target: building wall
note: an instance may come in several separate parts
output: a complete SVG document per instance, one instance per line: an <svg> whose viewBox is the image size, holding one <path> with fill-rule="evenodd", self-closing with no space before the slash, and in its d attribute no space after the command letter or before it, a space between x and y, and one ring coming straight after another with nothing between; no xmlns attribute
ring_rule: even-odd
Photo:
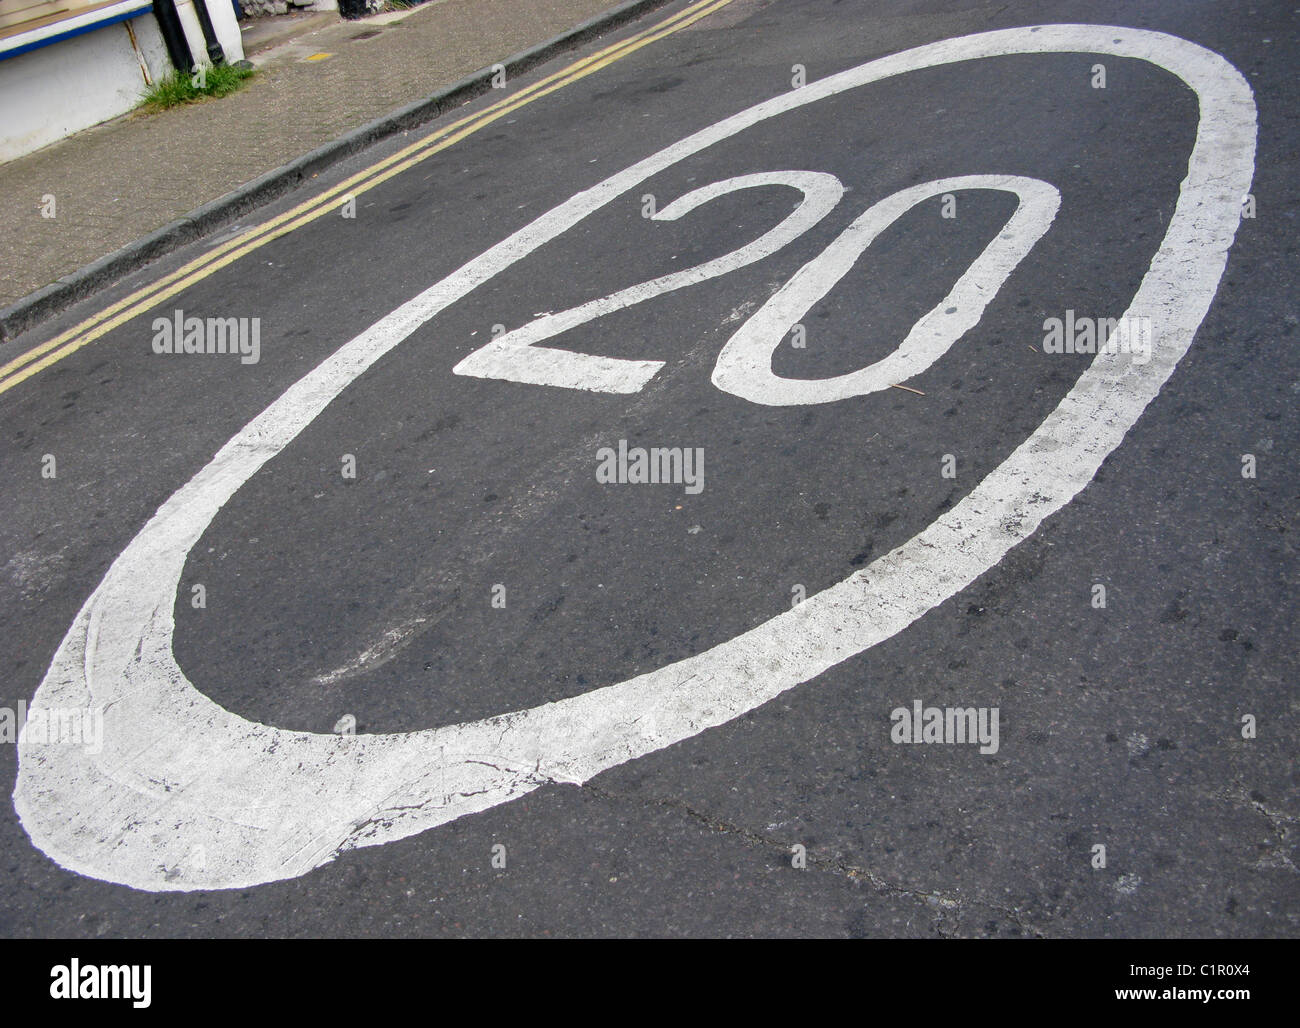
<svg viewBox="0 0 1300 1028"><path fill-rule="evenodd" d="M149 84L173 71L155 16L147 10L143 15L0 60L0 161L8 161L38 149L78 131L120 115L136 107ZM230 3L214 0L209 7L215 31L230 64L244 58L239 26ZM182 0L176 6L196 63L208 63L202 33L191 0Z"/></svg>
<svg viewBox="0 0 1300 1028"><path fill-rule="evenodd" d="M0 161L10 160L133 108L147 86L146 69L150 80L166 74L172 68L154 16L147 11L140 17L104 27L0 61ZM131 45L132 30L139 47Z"/></svg>

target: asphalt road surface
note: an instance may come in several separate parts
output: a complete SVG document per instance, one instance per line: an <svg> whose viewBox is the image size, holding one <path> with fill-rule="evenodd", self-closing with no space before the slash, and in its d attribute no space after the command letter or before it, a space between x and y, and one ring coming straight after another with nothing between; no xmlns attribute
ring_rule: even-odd
<svg viewBox="0 0 1300 1028"><path fill-rule="evenodd" d="M24 379L0 378L0 705L49 709L44 736L0 748L0 777L16 794L0 813L0 932L13 936L408 935L1295 936L1300 925L1297 861L1296 404L1297 21L1292 3L735 0L669 7L462 109L495 120L382 178L365 171L419 138L394 140L9 345L5 359L29 352L139 289L155 290L118 324ZM231 239L338 186L328 212L225 261ZM547 76L678 14L686 16L552 90ZM244 319L245 355L183 352L192 317L191 350L213 343L206 319ZM669 452L663 482L638 481L638 449ZM1051 318L1086 352L1053 352ZM192 260L200 264L164 296L157 284ZM1093 323L1118 352L1086 353Z"/></svg>

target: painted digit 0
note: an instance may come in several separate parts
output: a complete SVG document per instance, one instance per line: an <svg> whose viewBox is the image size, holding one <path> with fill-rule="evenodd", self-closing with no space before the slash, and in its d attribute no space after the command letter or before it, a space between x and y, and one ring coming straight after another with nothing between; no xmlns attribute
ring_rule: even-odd
<svg viewBox="0 0 1300 1028"><path fill-rule="evenodd" d="M878 391L917 375L945 353L956 340L978 323L988 302L1054 220L1060 203L1059 190L1044 181L1025 177L980 175L943 179L902 190L872 206L817 257L804 266L735 333L721 351L712 376L713 383L725 391L757 403L775 405L823 403ZM1017 194L1019 204L1007 223L937 305L917 321L900 346L883 359L857 371L825 379L799 380L780 377L771 372L772 353L795 324L839 282L878 235L915 205L933 196L970 189L1002 190Z"/></svg>

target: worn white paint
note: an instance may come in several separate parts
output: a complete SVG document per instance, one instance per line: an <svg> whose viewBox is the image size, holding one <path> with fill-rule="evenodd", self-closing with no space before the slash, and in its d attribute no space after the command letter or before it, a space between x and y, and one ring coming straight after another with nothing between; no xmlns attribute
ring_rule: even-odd
<svg viewBox="0 0 1300 1028"><path fill-rule="evenodd" d="M1060 204L1059 190L1044 181L1020 176L973 175L943 179L904 189L876 203L857 219L818 256L803 267L744 324L722 348L711 379L716 386L745 399L766 405L795 405L830 402L886 389L926 370L980 320L988 303L1054 220ZM772 354L797 322L843 278L878 235L924 199L974 189L1009 191L1017 195L1018 205L1006 224L962 275L946 296L914 325L900 346L882 359L856 371L816 381L778 377L771 369Z"/></svg>
<svg viewBox="0 0 1300 1028"><path fill-rule="evenodd" d="M452 371L461 375L614 393L636 393L663 367L664 361L619 359L537 346L539 342L603 316L658 296L730 273L773 254L816 224L837 204L844 190L838 179L828 173L791 171L756 173L713 183L685 194L651 216L656 221L674 221L719 196L745 189L776 185L793 187L802 193L799 204L785 219L754 241L721 257L647 281L559 313L545 315L486 344L459 362Z"/></svg>
<svg viewBox="0 0 1300 1028"><path fill-rule="evenodd" d="M1230 64L1204 48L1165 34L1108 26L1063 25L1003 30L944 41L885 57L767 101L682 140L561 204L375 324L301 379L221 449L209 464L170 498L120 555L73 622L32 702L43 706L104 707L104 746L96 757L70 746L22 748L14 805L35 845L67 869L148 890L244 887L303 874L348 848L392 841L512 799L548 782L576 782L724 723L889 637L972 582L1084 488L1168 378L1189 345L1217 290L1254 167L1255 109L1250 87ZM1182 78L1200 99L1200 124L1174 214L1128 313L1151 316L1161 329L1150 361L1142 366L1101 353L1045 421L961 502L908 542L804 604L698 656L577 697L485 720L406 734L344 737L286 731L244 720L214 704L190 683L172 657L173 604L187 554L225 502L367 368L442 309L647 177L764 119L906 71L1010 53L1094 52L1150 61ZM285 687L268 673L266 688Z"/></svg>

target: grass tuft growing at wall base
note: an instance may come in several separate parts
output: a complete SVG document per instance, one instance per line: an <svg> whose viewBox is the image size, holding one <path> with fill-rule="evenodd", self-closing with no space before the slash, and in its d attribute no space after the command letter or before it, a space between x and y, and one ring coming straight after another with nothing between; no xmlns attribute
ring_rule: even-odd
<svg viewBox="0 0 1300 1028"><path fill-rule="evenodd" d="M141 106L151 111L158 111L214 97L225 96L239 89L254 72L252 68L228 65L207 66L190 73L175 72L154 84L142 97Z"/></svg>

